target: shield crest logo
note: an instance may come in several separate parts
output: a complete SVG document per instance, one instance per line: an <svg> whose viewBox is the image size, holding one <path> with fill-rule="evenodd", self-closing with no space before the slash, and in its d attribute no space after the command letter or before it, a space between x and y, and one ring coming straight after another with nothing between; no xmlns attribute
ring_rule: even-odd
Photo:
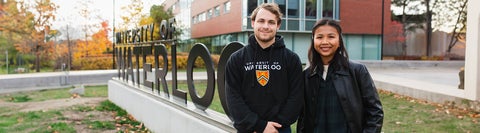
<svg viewBox="0 0 480 133"><path fill-rule="evenodd" d="M257 81L261 86L265 86L268 83L269 79L269 70L256 70L256 75Z"/></svg>

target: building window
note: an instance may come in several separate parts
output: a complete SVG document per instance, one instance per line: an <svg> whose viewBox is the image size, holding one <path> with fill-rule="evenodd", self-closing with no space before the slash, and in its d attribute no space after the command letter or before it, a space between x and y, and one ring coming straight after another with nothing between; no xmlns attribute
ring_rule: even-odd
<svg viewBox="0 0 480 133"><path fill-rule="evenodd" d="M323 0L322 17L325 17L334 18L334 0Z"/></svg>
<svg viewBox="0 0 480 133"><path fill-rule="evenodd" d="M307 19L316 19L317 9L317 0L306 0L305 11L305 15Z"/></svg>
<svg viewBox="0 0 480 133"><path fill-rule="evenodd" d="M214 16L219 16L220 14L220 6L216 6L215 8L214 6Z"/></svg>
<svg viewBox="0 0 480 133"><path fill-rule="evenodd" d="M209 9L207 13L207 19L211 19L213 16L213 10L211 9Z"/></svg>
<svg viewBox="0 0 480 133"><path fill-rule="evenodd" d="M248 0L248 8L247 6L248 10L248 14L247 12L248 16L252 16L251 15L253 11L258 5L257 0Z"/></svg>
<svg viewBox="0 0 480 133"><path fill-rule="evenodd" d="M289 0L288 3L288 11L287 9L288 16L286 17L291 18L298 18L299 16L299 1L297 0Z"/></svg>
<svg viewBox="0 0 480 133"><path fill-rule="evenodd" d="M283 14L282 18L285 18L286 12L286 0L275 0L275 3L278 4L278 5L280 9L282 14Z"/></svg>
<svg viewBox="0 0 480 133"><path fill-rule="evenodd" d="M224 13L226 13L230 12L231 5L230 1L226 2L224 4Z"/></svg>
<svg viewBox="0 0 480 133"><path fill-rule="evenodd" d="M199 22L202 22L206 20L206 13L204 12L200 14L199 17Z"/></svg>

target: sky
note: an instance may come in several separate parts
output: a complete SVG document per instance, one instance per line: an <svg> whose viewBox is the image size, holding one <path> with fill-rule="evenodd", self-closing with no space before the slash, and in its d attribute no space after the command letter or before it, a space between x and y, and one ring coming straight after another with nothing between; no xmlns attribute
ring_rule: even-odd
<svg viewBox="0 0 480 133"><path fill-rule="evenodd" d="M69 25L69 27L76 27L80 30L81 25L85 23L85 20L80 16L79 12L80 2L81 0L50 0L54 3L60 7L57 9L56 20L53 24L53 29L60 29ZM114 8L115 10L115 26L122 22L120 15L122 12L121 8L129 4L131 0L92 0L92 6L90 9L95 12L91 13L100 16L100 18L104 20L108 20L110 26L113 30L113 24ZM142 0L145 7L142 12L146 14L148 13L151 6L154 5L160 5L165 0ZM92 22L100 24L100 20L94 20L99 22Z"/></svg>

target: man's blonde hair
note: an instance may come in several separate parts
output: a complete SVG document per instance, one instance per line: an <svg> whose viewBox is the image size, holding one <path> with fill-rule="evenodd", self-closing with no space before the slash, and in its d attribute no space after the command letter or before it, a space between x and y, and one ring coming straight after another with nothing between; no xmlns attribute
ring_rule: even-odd
<svg viewBox="0 0 480 133"><path fill-rule="evenodd" d="M275 3L263 3L253 10L251 17L251 20L254 21L255 21L257 14L258 13L260 9L264 9L272 13L276 16L277 20L277 25L280 25L282 20L281 18L283 15L280 11L280 10L279 6Z"/></svg>

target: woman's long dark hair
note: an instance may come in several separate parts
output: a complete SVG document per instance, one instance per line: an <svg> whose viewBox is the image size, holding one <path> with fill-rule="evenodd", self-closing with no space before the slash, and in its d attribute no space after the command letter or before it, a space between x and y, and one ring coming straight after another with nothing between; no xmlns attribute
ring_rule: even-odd
<svg viewBox="0 0 480 133"><path fill-rule="evenodd" d="M340 67L346 68L350 67L348 65L349 58L343 40L342 31L341 26L340 26L338 21L328 18L323 18L318 21L317 21L312 30L311 44L309 49L308 52L308 57L310 65L309 69L312 73L316 70L314 69L319 69L318 71L322 72L323 71L323 67L318 67L322 65L323 65L321 55L315 50L314 45L314 38L315 30L316 30L321 26L327 25L330 26L334 27L337 31L339 36L339 47L335 52L333 59L329 62L329 65L336 70L342 68Z"/></svg>

